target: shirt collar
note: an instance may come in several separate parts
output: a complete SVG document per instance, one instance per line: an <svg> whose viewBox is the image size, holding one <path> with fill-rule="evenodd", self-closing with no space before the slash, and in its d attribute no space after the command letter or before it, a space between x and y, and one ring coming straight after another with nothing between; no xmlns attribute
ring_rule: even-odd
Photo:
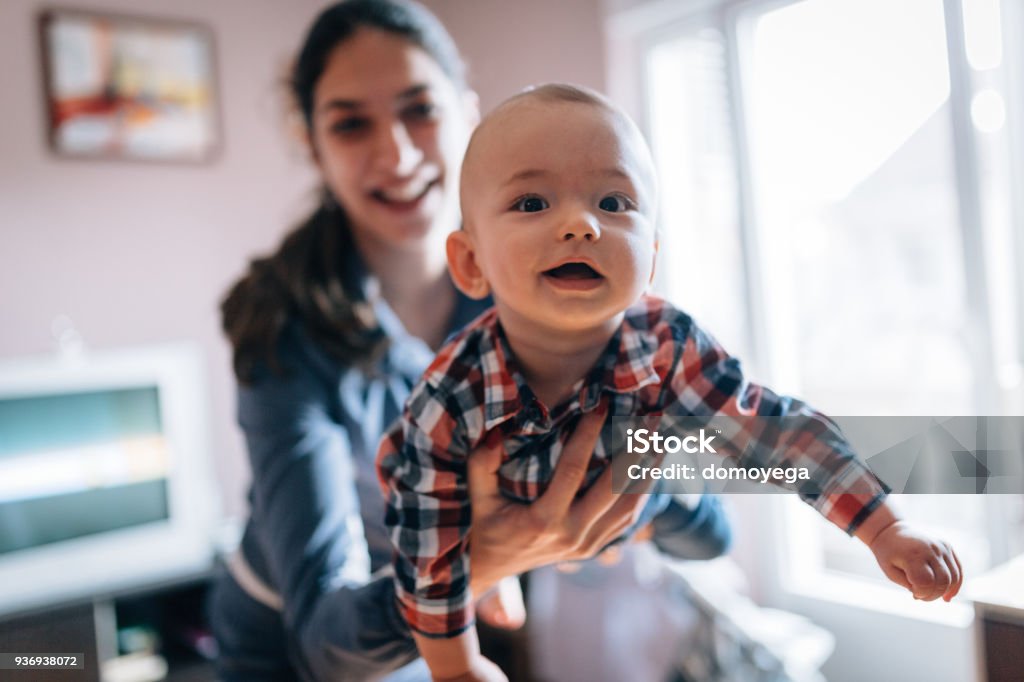
<svg viewBox="0 0 1024 682"><path fill-rule="evenodd" d="M582 412L589 412L597 406L603 393L632 393L661 380L654 364L658 341L649 330L636 326L631 318L632 309L625 315L622 323L587 376L579 382L580 388L577 398ZM483 369L485 430L489 430L528 409L526 421L545 422L547 416L536 401L512 352L496 312L492 310L486 323L489 332L481 349Z"/></svg>

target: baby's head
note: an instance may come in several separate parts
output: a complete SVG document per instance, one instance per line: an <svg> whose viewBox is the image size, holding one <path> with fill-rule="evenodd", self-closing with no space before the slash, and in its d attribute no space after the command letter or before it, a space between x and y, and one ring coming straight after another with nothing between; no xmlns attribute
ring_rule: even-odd
<svg viewBox="0 0 1024 682"><path fill-rule="evenodd" d="M573 86L554 84L528 90L505 101L482 121L469 142L462 168L461 191L463 230L449 236L447 256L454 281L467 295L480 298L492 292L504 325L525 323L532 329L583 331L619 322L620 314L640 297L653 277L657 240L654 222L656 198L655 175L650 153L638 129L628 116L599 94Z"/></svg>

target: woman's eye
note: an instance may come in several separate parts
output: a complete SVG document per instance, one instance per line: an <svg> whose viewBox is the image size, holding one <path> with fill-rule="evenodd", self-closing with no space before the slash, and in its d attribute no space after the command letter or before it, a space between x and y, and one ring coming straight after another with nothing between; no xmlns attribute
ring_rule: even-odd
<svg viewBox="0 0 1024 682"><path fill-rule="evenodd" d="M368 124L367 120L363 118L352 117L340 119L330 126L330 130L335 133L346 134L357 132L366 128Z"/></svg>
<svg viewBox="0 0 1024 682"><path fill-rule="evenodd" d="M513 209L522 212L538 212L546 209L550 206L543 198L536 196L528 196L518 199L513 205Z"/></svg>
<svg viewBox="0 0 1024 682"><path fill-rule="evenodd" d="M632 207L632 202L625 197L620 195L610 195L601 199L598 206L602 211L611 212L624 212Z"/></svg>
<svg viewBox="0 0 1024 682"><path fill-rule="evenodd" d="M427 120L434 118L437 113L437 106L430 102L420 102L409 106L404 111L406 116L414 119Z"/></svg>

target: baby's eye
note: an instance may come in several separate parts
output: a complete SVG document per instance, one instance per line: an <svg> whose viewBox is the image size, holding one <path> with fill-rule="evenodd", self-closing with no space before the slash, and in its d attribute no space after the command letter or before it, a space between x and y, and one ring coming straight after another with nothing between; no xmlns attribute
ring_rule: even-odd
<svg viewBox="0 0 1024 682"><path fill-rule="evenodd" d="M549 208L547 201L540 197L535 195L531 196L526 196L516 200L512 206L513 210L524 212L538 212Z"/></svg>
<svg viewBox="0 0 1024 682"><path fill-rule="evenodd" d="M634 207L633 202L623 195L617 194L612 194L601 199L598 206L603 211L615 213L622 212Z"/></svg>

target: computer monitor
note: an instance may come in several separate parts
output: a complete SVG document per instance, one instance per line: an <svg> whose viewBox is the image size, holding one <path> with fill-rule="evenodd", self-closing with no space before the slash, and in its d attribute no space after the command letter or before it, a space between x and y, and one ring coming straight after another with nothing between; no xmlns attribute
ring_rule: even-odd
<svg viewBox="0 0 1024 682"><path fill-rule="evenodd" d="M219 507L208 445L206 393L201 355L193 345L177 345L60 357L0 361L0 616L126 592L207 572L214 560Z"/></svg>

